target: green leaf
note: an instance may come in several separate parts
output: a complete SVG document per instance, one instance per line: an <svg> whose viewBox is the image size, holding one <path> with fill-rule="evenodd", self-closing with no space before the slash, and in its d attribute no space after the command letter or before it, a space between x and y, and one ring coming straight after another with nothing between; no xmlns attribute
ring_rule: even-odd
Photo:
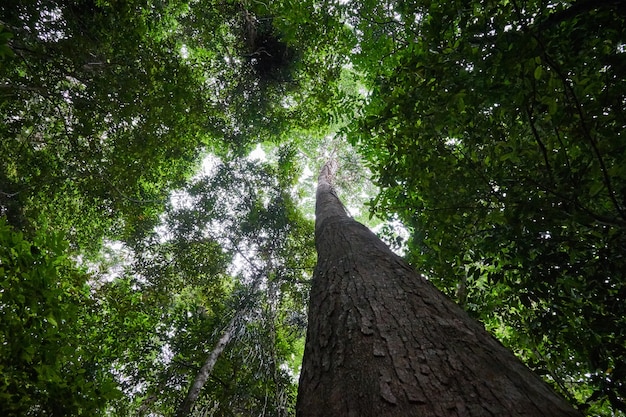
<svg viewBox="0 0 626 417"><path fill-rule="evenodd" d="M558 109L558 102L553 98L552 100L548 101L547 105L548 107L548 114L551 116L555 115Z"/></svg>
<svg viewBox="0 0 626 417"><path fill-rule="evenodd" d="M55 327L58 327L58 325L57 321L53 315L51 314L50 314L46 316L46 320Z"/></svg>

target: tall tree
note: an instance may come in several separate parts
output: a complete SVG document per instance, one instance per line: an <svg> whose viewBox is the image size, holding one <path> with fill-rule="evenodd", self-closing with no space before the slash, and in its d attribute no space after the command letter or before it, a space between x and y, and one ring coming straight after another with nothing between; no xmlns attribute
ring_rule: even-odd
<svg viewBox="0 0 626 417"><path fill-rule="evenodd" d="M318 180L315 227L318 262L314 274L309 313L309 323L297 407L297 416L343 415L348 416L442 416L446 415L569 416L581 415L526 367L459 307L396 255L365 226L348 217L331 184L335 164L331 162L323 167Z"/></svg>
<svg viewBox="0 0 626 417"><path fill-rule="evenodd" d="M295 148L283 147L277 150L277 164L254 161L243 158L217 163L205 175L197 177L169 203L158 232L132 246L133 260L125 277L115 280L101 289L101 298L106 298L109 319L108 332L118 335L119 346L115 347L118 360L114 364L124 396L113 404L116 415L200 415L209 411L221 415L237 415L251 412L282 417L295 408L296 380L291 376L297 366L291 355L300 356L304 336L305 306L308 293L308 280L304 278L312 269L313 224L298 213L290 190L298 177L295 167ZM137 316L136 312L147 313L147 321Z"/></svg>
<svg viewBox="0 0 626 417"><path fill-rule="evenodd" d="M353 18L363 41L354 65L371 79L368 105L353 137L369 160L381 192L373 205L377 214L386 217L398 216L412 231L406 258L429 276L434 285L457 299L532 368L543 374L570 400L588 408L588 414L611 416L626 411L626 278L626 173L624 140L626 83L625 68L626 19L621 2L565 1L413 1L401 2L364 2Z"/></svg>

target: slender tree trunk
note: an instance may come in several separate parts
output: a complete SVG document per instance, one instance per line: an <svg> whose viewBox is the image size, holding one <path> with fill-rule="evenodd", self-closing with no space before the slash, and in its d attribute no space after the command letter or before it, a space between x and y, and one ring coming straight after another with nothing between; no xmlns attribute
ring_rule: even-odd
<svg viewBox="0 0 626 417"><path fill-rule="evenodd" d="M237 323L240 313L237 313L231 320L214 348L210 353L197 375L187 394L187 395L183 402L179 407L176 413L176 417L185 417L189 415L204 385L208 379L219 357L232 338L235 332Z"/></svg>
<svg viewBox="0 0 626 417"><path fill-rule="evenodd" d="M575 416L581 415L454 303L396 255L366 227L347 216L331 185L334 166L328 163L322 170L318 181L315 234L319 262L314 273L309 312L309 322L296 411L298 417L329 416L355 417L414 416Z"/></svg>

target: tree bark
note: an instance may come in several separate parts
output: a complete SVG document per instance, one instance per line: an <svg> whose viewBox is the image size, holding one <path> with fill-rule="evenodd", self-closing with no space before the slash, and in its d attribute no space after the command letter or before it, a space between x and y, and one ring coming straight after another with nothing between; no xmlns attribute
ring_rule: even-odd
<svg viewBox="0 0 626 417"><path fill-rule="evenodd" d="M201 391L212 372L217 360L232 338L235 332L236 326L240 313L237 313L231 320L222 334L216 345L210 353L205 362L199 371L184 400L177 410L176 417L184 417L190 415L192 409Z"/></svg>
<svg viewBox="0 0 626 417"><path fill-rule="evenodd" d="M459 307L419 274L414 271L367 228L349 217L332 189L333 164L326 164L318 180L315 235L318 261L314 274L309 309L309 321L296 410L297 417L332 416L377 417L392 416L577 416L581 415Z"/></svg>

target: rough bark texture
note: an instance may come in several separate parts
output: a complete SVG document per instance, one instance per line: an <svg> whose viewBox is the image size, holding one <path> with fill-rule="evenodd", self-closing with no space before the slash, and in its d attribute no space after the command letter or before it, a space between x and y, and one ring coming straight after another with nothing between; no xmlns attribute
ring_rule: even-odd
<svg viewBox="0 0 626 417"><path fill-rule="evenodd" d="M385 416L575 416L581 415L462 310L396 255L366 227L347 216L342 205L333 192L329 179L333 167L326 165L319 178L316 211L316 240L318 262L314 275L309 311L309 323L298 396L297 417L330 416L380 417Z"/></svg>

